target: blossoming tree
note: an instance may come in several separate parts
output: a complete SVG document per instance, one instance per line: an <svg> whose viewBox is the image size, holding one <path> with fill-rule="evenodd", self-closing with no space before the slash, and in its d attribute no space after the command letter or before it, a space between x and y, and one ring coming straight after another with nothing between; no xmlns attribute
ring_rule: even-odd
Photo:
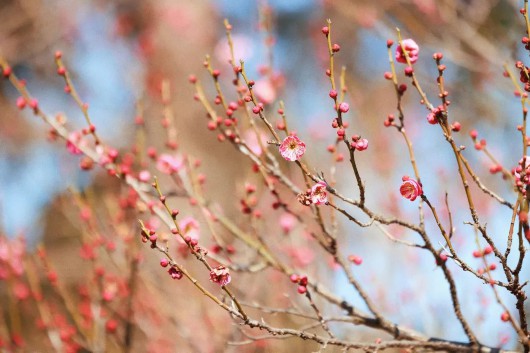
<svg viewBox="0 0 530 353"><path fill-rule="evenodd" d="M381 78L388 80L396 98L396 114L389 114L383 124L402 137L403 162L413 177L405 176L393 186L383 185L384 192L401 196L417 206L418 222L388 212L367 201L367 185L358 159L371 158L368 138L352 128L345 119L351 108L346 101L345 69L337 76L335 61L342 48L333 41L332 23L329 19L321 31L326 47L330 105L329 131L335 142L327 148L334 161L326 172L318 160L307 157L315 146L290 128L289 110L282 101L274 111L274 84L260 85L246 72L245 62L235 57L231 24L224 22L232 72L222 72L208 56L203 63L211 83L207 89L195 75L188 77L195 90L194 98L207 114L203 125L219 142L231 145L247 164L240 168L251 171L240 189L240 213L232 216L209 197L206 176L201 173L201 161L179 147L169 86L162 84L161 96L164 148L145 147L146 120L140 108L135 122L139 137L135 145L121 150L106 141L92 121L88 105L77 92L62 52L55 52L56 73L65 80L64 92L74 100L86 121L85 127L75 130L61 113L53 117L43 110L23 79L19 78L6 60L0 58L1 74L20 94L14 103L20 110L29 110L48 127L50 140L62 141L84 171L103 170L114 183L109 197L93 198L73 190L71 200L82 235L81 256L88 264L89 274L74 296L68 289L41 246L35 255L24 251L24 241L0 238L0 273L8 288L10 321L0 320L0 343L10 352L32 344L22 329L20 312L31 308L48 351L78 352L142 351L138 342L149 343L149 351L172 351L179 341L190 351L217 351L229 347L261 348L276 339L289 338L310 343L299 349L378 352L392 349L405 352L500 352L496 346L484 343L464 309L455 273L466 272L467 278L490 288L502 313L498 319L514 334L513 349L530 352L530 339L526 308L528 275L524 270L530 235L528 219L530 168L527 151L526 121L530 74L523 62L516 62L517 76L507 64L504 75L511 78L522 106L522 124L517 126L522 146L520 161L511 171L496 161L494 173L501 172L513 189L509 197L502 197L482 181L465 154L460 124L451 115L442 53L434 53L438 104L424 91L414 65L426 59L414 39L402 39L398 29L396 37L382 44L388 51L389 69ZM388 316L370 288L371 283L359 279L358 266L363 265L363 257L351 253L344 232L377 227L393 246L405 246L429 255L452 307L449 315L456 320L466 340L455 340L444 336L434 337ZM446 214L442 215L437 199L429 194L406 125L419 123L406 120L402 102L406 91L418 99L428 123L437 126L456 164L452 180L460 184L469 226L477 237L473 256L482 262L478 270L459 249L449 202L445 199ZM497 207L507 208L511 216L505 220L509 229L504 237L495 237L477 208L477 193ZM351 186L338 183L336 172L340 150L349 157L349 171L356 195L350 197ZM206 349L194 336L219 329L224 342ZM470 134L476 149L495 159L473 129ZM318 255L307 267L304 243L310 244ZM328 267L336 269L345 277L343 283L330 277ZM170 293L169 286L186 287L186 295ZM207 301L208 313L199 313L196 302ZM530 32L526 1L520 11ZM415 235L412 241L395 235L404 230ZM356 298L342 294L342 284L353 290ZM156 258L156 270L146 265L145 258ZM199 314L178 315L191 305ZM280 340L281 351L289 351L288 341ZM357 327L367 328L360 334L350 333ZM528 50L530 40L525 35L522 40ZM220 314L210 314L214 307Z"/></svg>

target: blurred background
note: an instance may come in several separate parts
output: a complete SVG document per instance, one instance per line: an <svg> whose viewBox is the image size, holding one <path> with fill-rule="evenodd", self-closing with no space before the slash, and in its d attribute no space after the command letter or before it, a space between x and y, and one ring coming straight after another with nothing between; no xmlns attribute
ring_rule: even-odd
<svg viewBox="0 0 530 353"><path fill-rule="evenodd" d="M42 108L51 115L64 113L72 126L84 127L83 114L63 90L63 79L55 73L54 52L60 49L82 99L88 103L91 116L103 140L121 149L134 143L138 100L143 101L146 121L158 121L161 109L160 89L162 80L169 79L179 135L179 148L202 160L204 173L209 176L208 194L236 219L239 213L236 195L248 176L248 170L242 172L236 152L226 144L220 144L205 128L204 109L193 101L194 88L188 82L188 74L194 74L204 81L210 95L214 92L202 63L208 53L229 87L231 75L223 19L227 17L232 25L236 58L245 60L249 76L257 80L269 116L277 118L278 100L284 100L289 124L309 146L307 155L323 171L332 165L325 147L336 140L330 125L334 113L328 95L330 87L325 73L328 63L326 40L320 31L329 17L333 22L333 41L342 45L336 58L337 68L345 65L350 132L370 139L370 148L359 156L361 174L366 183L369 204L389 214L417 221L417 207L398 195L402 175L413 175L402 138L395 130L382 126L388 114L396 114L396 100L393 87L382 75L389 70L386 39L396 39L396 26L406 38L412 38L420 45L420 58L414 68L431 101L437 101L436 66L431 58L434 52L444 53L446 85L451 103L450 117L463 125L457 143L469 147L465 154L485 184L513 202L515 198L509 182L489 173L492 163L474 148L467 132L476 128L494 155L507 170L516 166L522 154L516 126L521 123L520 103L509 80L503 77L503 65L529 59L519 39L525 34L523 18L518 13L523 1L511 0L290 0L249 1L243 0L194 1L166 0L81 1L73 0L0 0L0 54L9 61L17 75L25 80ZM14 104L18 95L6 80L0 82L0 225L7 237L25 236L32 247L44 240L54 250L57 261L75 261L76 254L69 251L77 235L61 216L67 188L106 190L105 176L80 171L78 158L70 155L61 143L48 142L48 128L28 111L19 111ZM434 336L465 341L465 337L453 314L446 284L429 254L392 243L376 230L354 228L345 222L340 225L344 247L365 260L355 271L377 304L392 320ZM417 95L411 88L404 97L405 122L415 148L425 191L442 211L447 191L455 225L455 242L464 259L480 268L480 260L472 258L476 247L474 230L462 223L471 219L456 172L454 158L438 127L429 125ZM453 266L464 311L484 344L511 348L517 340L510 327L499 319L502 309L495 304L492 290ZM507 237L511 212L492 203L489 197L474 189L481 215L496 240ZM337 165L338 188L353 197L358 194L348 162ZM338 271L330 280L337 293L360 302ZM320 273L309 244L305 254L293 253L309 273ZM225 347L227 351L289 351L281 342L276 346ZM155 148L164 130L155 124L147 132ZM393 234L408 240L420 240L396 228ZM442 239L432 226L433 241L441 245ZM189 351L220 351L217 345ZM398 71L400 82L407 82L400 65ZM225 332L219 332L216 339L222 343ZM303 239L298 248L305 249Z"/></svg>

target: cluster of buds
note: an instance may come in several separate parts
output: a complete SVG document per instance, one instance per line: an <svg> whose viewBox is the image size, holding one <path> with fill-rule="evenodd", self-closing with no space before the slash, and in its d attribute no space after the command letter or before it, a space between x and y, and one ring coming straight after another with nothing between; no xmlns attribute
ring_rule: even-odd
<svg viewBox="0 0 530 353"><path fill-rule="evenodd" d="M515 178L515 187L524 195L526 195L527 188L530 183L530 156L525 156L519 161L518 166L511 170Z"/></svg>
<svg viewBox="0 0 530 353"><path fill-rule="evenodd" d="M292 274L290 277L290 281L293 283L299 284L297 290L299 294L305 294L307 291L307 287L308 281L307 276L300 276L296 274Z"/></svg>
<svg viewBox="0 0 530 353"><path fill-rule="evenodd" d="M484 139L479 140L478 137L478 132L475 130L471 130L469 134L473 141L475 145L474 146L476 150L481 150L487 145L487 141Z"/></svg>
<svg viewBox="0 0 530 353"><path fill-rule="evenodd" d="M332 121L332 127L336 129L339 128L338 118L334 118ZM342 139L342 136L344 136L344 131L343 129L341 134L341 132L338 132L342 130L340 128L336 134L339 136L339 139ZM342 127L345 128L347 128L349 125L349 123L345 121L342 122Z"/></svg>
<svg viewBox="0 0 530 353"><path fill-rule="evenodd" d="M430 124L434 125L438 124L439 121L443 121L446 118L444 112L445 114L445 109L442 104L432 110L427 116L427 120Z"/></svg>
<svg viewBox="0 0 530 353"><path fill-rule="evenodd" d="M151 229L151 230L146 229L142 229L141 234L143 244L144 243L151 242L151 248L156 248L157 244L158 237L155 230Z"/></svg>
<svg viewBox="0 0 530 353"><path fill-rule="evenodd" d="M384 126L387 127L394 125L394 122L395 118L394 114L390 114L386 117L388 118L384 121Z"/></svg>
<svg viewBox="0 0 530 353"><path fill-rule="evenodd" d="M492 253L493 252L493 248L489 245L487 245L482 251L478 250L473 251L473 257L478 258L483 257Z"/></svg>
<svg viewBox="0 0 530 353"><path fill-rule="evenodd" d="M530 92L530 68L524 65L521 61L517 61L515 65L515 66L520 72L520 82L524 83L524 89L526 92Z"/></svg>

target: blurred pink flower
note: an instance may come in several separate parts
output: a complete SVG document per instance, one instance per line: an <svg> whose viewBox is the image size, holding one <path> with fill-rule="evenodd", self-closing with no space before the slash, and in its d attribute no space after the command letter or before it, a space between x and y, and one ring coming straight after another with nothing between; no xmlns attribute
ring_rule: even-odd
<svg viewBox="0 0 530 353"><path fill-rule="evenodd" d="M402 179L403 183L400 188L400 192L402 196L410 200L410 201L414 201L417 197L422 195L423 193L422 187L420 183L419 183L415 180L408 177L409 176L404 176Z"/></svg>
<svg viewBox="0 0 530 353"><path fill-rule="evenodd" d="M260 133L258 138L254 132L250 131L245 131L244 136L245 142L252 152L259 156L262 154L262 150L260 144L260 139L263 146L267 146L267 137L263 134Z"/></svg>
<svg viewBox="0 0 530 353"><path fill-rule="evenodd" d="M187 30L192 24L192 20L190 10L182 6L173 5L162 6L158 9L158 18L167 23L171 27L173 31L177 32Z"/></svg>
<svg viewBox="0 0 530 353"><path fill-rule="evenodd" d="M402 46L398 45L396 51L395 56L396 54L396 61L400 62L401 63L407 63L407 61L402 48L403 47L407 53L409 57L411 64L413 64L418 60L419 48L419 47L415 41L411 39L406 39L402 41Z"/></svg>
<svg viewBox="0 0 530 353"><path fill-rule="evenodd" d="M288 234L294 227L296 223L296 217L289 213L283 213L280 217L280 226L285 234Z"/></svg>
<svg viewBox="0 0 530 353"><path fill-rule="evenodd" d="M159 218L153 216L148 219L148 220L144 222L145 227L149 230L156 231L160 226L160 222Z"/></svg>
<svg viewBox="0 0 530 353"><path fill-rule="evenodd" d="M260 101L265 104L269 104L273 102L276 98L276 89L268 79L260 79L255 82L254 91Z"/></svg>
<svg viewBox="0 0 530 353"><path fill-rule="evenodd" d="M76 131L69 133L68 138L66 143L66 147L69 152L75 155L83 154L79 147L83 147L86 143L83 139L82 134L77 131Z"/></svg>
<svg viewBox="0 0 530 353"><path fill-rule="evenodd" d="M20 300L24 300L28 298L29 297L31 293L29 288L25 283L17 281L14 286L13 289L13 293L16 299Z"/></svg>
<svg viewBox="0 0 530 353"><path fill-rule="evenodd" d="M182 168L183 164L183 160L180 158L167 154L163 154L158 157L156 166L159 171L166 174L172 174L175 172L177 172Z"/></svg>
<svg viewBox="0 0 530 353"><path fill-rule="evenodd" d="M289 135L285 138L281 144L279 148L280 153L283 158L289 161L295 161L301 158L305 152L306 147L304 142L303 142L296 136Z"/></svg>
<svg viewBox="0 0 530 353"><path fill-rule="evenodd" d="M215 283L217 283L221 286L225 286L230 283L231 279L231 277L227 268L221 265L217 266L217 267L212 269L210 273L210 280Z"/></svg>
<svg viewBox="0 0 530 353"><path fill-rule="evenodd" d="M183 236L189 236L190 238L198 240L200 236L200 227L198 221L194 218L190 216L181 219L178 224Z"/></svg>
<svg viewBox="0 0 530 353"><path fill-rule="evenodd" d="M250 37L246 35L236 34L232 34L232 40L233 42L234 54L237 65L241 59L246 60L250 59L253 55L254 51L254 45L253 41ZM219 62L226 63L231 60L230 47L228 46L225 38L221 38L216 45L214 51L215 56Z"/></svg>
<svg viewBox="0 0 530 353"><path fill-rule="evenodd" d="M288 254L292 257L294 265L298 267L306 267L314 261L315 255L312 249L306 247L302 247L298 246L296 247L291 247L287 249Z"/></svg>
<svg viewBox="0 0 530 353"><path fill-rule="evenodd" d="M141 170L138 175L138 179L142 182L148 183L151 179L151 173L147 170Z"/></svg>
<svg viewBox="0 0 530 353"><path fill-rule="evenodd" d="M320 205L324 204L328 201L326 189L327 185L325 182L321 181L317 183L311 188L311 201L316 205Z"/></svg>

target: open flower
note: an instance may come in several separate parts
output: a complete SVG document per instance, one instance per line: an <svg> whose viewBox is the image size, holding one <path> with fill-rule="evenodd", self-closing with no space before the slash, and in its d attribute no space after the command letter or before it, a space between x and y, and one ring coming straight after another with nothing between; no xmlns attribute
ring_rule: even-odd
<svg viewBox="0 0 530 353"><path fill-rule="evenodd" d="M305 152L306 147L304 142L303 142L296 136L289 135L285 138L281 144L279 148L280 153L283 158L289 161L295 161L301 158Z"/></svg>
<svg viewBox="0 0 530 353"><path fill-rule="evenodd" d="M224 266L220 265L212 269L210 273L210 280L215 283L217 283L221 286L225 286L230 283L231 279L231 277L229 273L229 270Z"/></svg>
<svg viewBox="0 0 530 353"><path fill-rule="evenodd" d="M320 181L311 188L311 200L313 204L318 205L326 204L327 200L327 194L326 189L327 185L324 181Z"/></svg>
<svg viewBox="0 0 530 353"><path fill-rule="evenodd" d="M408 54L410 61L410 63L413 64L418 60L419 47L415 41L411 39L405 39L402 41L402 45L398 45L396 51L395 55L398 62L406 64L407 62L405 54L404 56L403 47Z"/></svg>
<svg viewBox="0 0 530 353"><path fill-rule="evenodd" d="M404 176L402 179L403 183L400 188L400 192L402 196L410 200L410 201L414 201L417 197L422 195L423 193L422 187L420 183L417 181L408 177L409 176Z"/></svg>

